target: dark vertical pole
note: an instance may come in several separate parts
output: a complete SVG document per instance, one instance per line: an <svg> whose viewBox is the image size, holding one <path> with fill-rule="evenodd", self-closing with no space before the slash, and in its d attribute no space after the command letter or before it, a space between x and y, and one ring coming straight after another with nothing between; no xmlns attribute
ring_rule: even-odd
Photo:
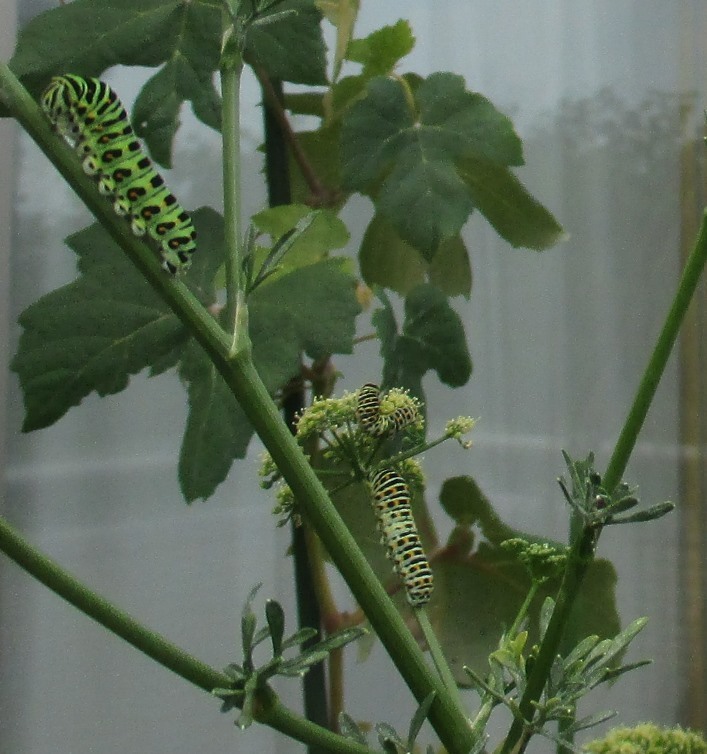
<svg viewBox="0 0 707 754"><path fill-rule="evenodd" d="M278 120L272 110L263 89L264 128L265 132L265 164L269 206L275 206L291 203L288 147ZM292 525L294 572L299 625L313 627L319 631L321 623L319 608L315 595L303 529ZM304 677L304 712L308 719L325 727L329 724L324 664L320 663L313 667ZM298 375L284 388L283 411L285 421L293 431L297 414L305 407L304 385ZM282 82L272 79L271 84L276 97L281 103L283 99ZM309 747L309 754L325 754L315 747ZM319 633L309 644L322 640Z"/></svg>

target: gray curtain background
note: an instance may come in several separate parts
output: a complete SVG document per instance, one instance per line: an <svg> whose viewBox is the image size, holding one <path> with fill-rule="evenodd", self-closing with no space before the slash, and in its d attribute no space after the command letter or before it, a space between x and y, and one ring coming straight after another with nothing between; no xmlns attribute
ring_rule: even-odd
<svg viewBox="0 0 707 754"><path fill-rule="evenodd" d="M447 0L439 3L364 2L357 35L409 17L418 42L404 70L453 70L512 117L525 143L526 164L519 176L570 232L570 241L541 254L508 248L479 216L464 229L475 275L472 298L453 301L467 328L475 372L466 388L450 392L428 379L429 413L440 421L462 413L480 417L471 453L428 454L429 501L448 475L471 473L511 525L564 540L567 516L555 479L563 471L560 447L579 457L592 448L605 466L678 281L683 253L702 206L702 111L705 105L707 7L699 1L607 0L579 4L566 0L531 3ZM16 315L40 295L74 278L74 260L61 239L90 222L90 216L30 140L0 121L0 333L3 337L0 457L4 474L3 514L54 559L149 625L217 668L236 658L241 604L256 581L294 617L287 530L273 527L271 497L257 487L253 449L209 502L186 507L178 493L176 466L186 409L184 392L175 376L135 377L126 392L102 401L92 396L47 431L21 436L22 402L16 379L6 368L19 336ZM142 657L2 559L0 576L0 750L22 754L109 752L190 753L194 751L291 752L302 748L258 727L241 734L214 701ZM594 707L619 709L621 722L704 723L704 650L705 504L700 494L704 473L704 436L698 400L703 391L698 311L680 357L673 357L626 475L648 504L667 499L693 501L659 523L607 530L599 554L613 560L619 576L616 595L624 624L643 614L651 619L628 659L654 658L655 664L619 681ZM170 185L186 206L220 205L220 148L218 138L184 113ZM347 672L347 711L356 718L377 721L385 698L387 719L404 729L415 705L382 652L374 648L373 659L359 665L352 656ZM249 76L244 83L243 170L247 213L262 209L259 92ZM344 377L338 388L354 389L379 368L376 344L364 344L354 357L335 360ZM370 211L364 200L352 202L345 212L354 250ZM129 105L142 84L133 72L118 71L107 77ZM0 5L0 39L4 60L11 55L14 3ZM298 706L298 684L279 687L286 702ZM21 12L28 16L42 4L25 2ZM351 605L345 588L338 589L343 610ZM539 741L534 751L550 751L550 743ZM439 514L440 534L451 527Z"/></svg>

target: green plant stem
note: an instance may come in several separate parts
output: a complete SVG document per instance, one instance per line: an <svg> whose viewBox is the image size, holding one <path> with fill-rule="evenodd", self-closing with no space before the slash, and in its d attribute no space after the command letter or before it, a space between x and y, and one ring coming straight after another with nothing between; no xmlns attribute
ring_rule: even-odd
<svg viewBox="0 0 707 754"><path fill-rule="evenodd" d="M309 744L318 746L318 750L343 754L374 754L374 750L319 726L287 709L275 698L274 702L266 705L263 710L258 710L256 717L258 721L288 736Z"/></svg>
<svg viewBox="0 0 707 754"><path fill-rule="evenodd" d="M621 431L603 478L603 485L608 491L612 491L620 481L625 469L663 373L689 305L692 299L707 259L707 209L703 215L696 242L688 258L679 283L677 291L640 384L635 398Z"/></svg>
<svg viewBox="0 0 707 754"><path fill-rule="evenodd" d="M603 479L606 489L612 491L620 481L632 451L688 307L707 259L707 213L705 211L696 242L685 266L677 291L623 427ZM539 699L546 682L566 624L585 575L592 561L600 530L592 527L584 527L571 546L565 571L552 615L535 663L528 679L527 687L518 708L524 719L530 720L534 710L533 704ZM525 725L515 719L501 748L502 754L521 754L530 736Z"/></svg>
<svg viewBox="0 0 707 754"><path fill-rule="evenodd" d="M104 598L98 595L64 570L56 563L38 551L25 539L12 528L8 522L0 517L0 549L17 564L39 581L74 606L151 658L201 689L210 693L213 688L227 686L231 683L228 677L206 665L182 650L159 634L150 630Z"/></svg>
<svg viewBox="0 0 707 754"><path fill-rule="evenodd" d="M223 10L223 35L231 42L225 43L220 72L222 92L222 121L224 220L227 321L232 322L233 334L232 352L248 343L247 311L242 280L241 237L240 110L240 80L243 67L242 54L242 33L234 28L233 22L228 12Z"/></svg>
<svg viewBox="0 0 707 754"><path fill-rule="evenodd" d="M511 627L507 632L507 636L512 640L515 638L535 596L540 587L540 582L533 581L524 601L516 616L516 617Z"/></svg>
<svg viewBox="0 0 707 754"><path fill-rule="evenodd" d="M210 694L213 688L230 687L230 679L173 644L160 634L149 629L103 597L94 592L52 560L38 551L4 520L0 517L0 549L29 574L72 605L161 665ZM267 704L256 710L256 720L306 744L315 745L324 750L336 751L345 754L371 754L371 750L308 721L288 710L273 695Z"/></svg>
<svg viewBox="0 0 707 754"><path fill-rule="evenodd" d="M176 314L207 353L234 394L300 503L306 516L321 537L322 541L417 700L421 703L432 689L438 692L428 717L449 754L466 753L474 741L463 711L429 667L400 615L381 585L280 416L277 409L255 369L247 349L232 353L231 339L182 283L166 275L149 247L130 233L126 223L112 212L111 204L98 194L94 184L83 172L73 152L53 134L38 107L5 64L0 64L0 98L45 152L73 188Z"/></svg>
<svg viewBox="0 0 707 754"><path fill-rule="evenodd" d="M414 615L421 629L427 643L430 654L442 681L451 694L455 696L460 707L462 707L462 701L458 685L447 662L439 642L429 620L425 607L424 606L413 610Z"/></svg>

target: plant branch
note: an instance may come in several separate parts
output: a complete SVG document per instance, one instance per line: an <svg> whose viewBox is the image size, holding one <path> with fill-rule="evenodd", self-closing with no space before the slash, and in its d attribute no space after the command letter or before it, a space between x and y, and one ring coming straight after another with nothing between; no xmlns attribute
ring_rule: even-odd
<svg viewBox="0 0 707 754"><path fill-rule="evenodd" d="M663 372L685 314L707 259L707 212L705 212L695 245L689 257L679 283L677 291L623 427L603 479L606 489L611 492L620 481ZM568 561L552 615L535 663L528 679L527 687L519 706L519 712L525 720L532 720L534 704L540 697L546 682L566 624L585 575L592 561L600 530L593 526L584 526L569 550ZM529 738L528 731L522 721L515 719L501 749L502 754L521 754Z"/></svg>
<svg viewBox="0 0 707 754"><path fill-rule="evenodd" d="M602 481L606 490L611 492L621 480L638 435L642 427L688 308L693 296L707 260L707 211L705 209L695 245L689 256L678 285L678 289L640 384L632 406L625 421Z"/></svg>
<svg viewBox="0 0 707 754"><path fill-rule="evenodd" d="M157 662L196 686L209 693L216 687L228 685L231 681L228 677L191 656L159 634L150 630L101 596L95 593L49 558L38 551L4 520L0 517L0 549L23 569L72 605L127 642Z"/></svg>
<svg viewBox="0 0 707 754"><path fill-rule="evenodd" d="M131 234L124 220L113 213L111 204L98 194L94 183L83 174L79 160L52 132L38 107L5 64L0 64L0 98L45 152L91 210L176 314L207 353L235 396L301 505L304 513L318 533L331 556L417 700L421 703L433 689L437 693L428 717L450 754L467 752L474 741L464 713L428 666L423 655L394 605L388 598L371 568L279 414L277 408L254 367L248 350L231 351L231 337L223 331L182 282L166 275L149 247Z"/></svg>
<svg viewBox="0 0 707 754"><path fill-rule="evenodd" d="M94 592L52 560L37 550L0 517L0 549L25 571L76 608L159 664L210 694L214 688L229 687L231 681L229 677L217 671L186 652L160 634L151 630L109 601ZM304 743L319 746L323 750L339 752L343 754L371 754L371 749L334 734L323 727L313 724L287 709L273 695L268 704L258 708L254 719Z"/></svg>
<svg viewBox="0 0 707 754"><path fill-rule="evenodd" d="M281 102L265 69L260 65L253 63L252 68L259 82L269 108L273 116L277 121L303 177L308 186L313 197L313 206L327 206L331 194L320 180L308 157L302 148L294 132Z"/></svg>
<svg viewBox="0 0 707 754"><path fill-rule="evenodd" d="M223 10L223 27L224 49L222 53L220 71L223 103L222 110L223 184L227 318L233 329L232 353L242 346L248 347L249 341L245 289L242 279L241 200L240 145L240 79L243 66L241 51L242 31L236 28L228 12Z"/></svg>

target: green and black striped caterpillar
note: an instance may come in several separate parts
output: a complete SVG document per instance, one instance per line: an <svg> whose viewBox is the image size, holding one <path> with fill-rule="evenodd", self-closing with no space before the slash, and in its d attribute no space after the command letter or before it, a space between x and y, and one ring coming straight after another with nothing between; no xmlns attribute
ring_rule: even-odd
<svg viewBox="0 0 707 754"><path fill-rule="evenodd" d="M404 479L391 469L385 469L376 473L370 480L372 491L374 508L386 553L404 584L408 602L414 607L421 607L429 601L433 588L433 575L419 537L411 509L409 488Z"/></svg>
<svg viewBox="0 0 707 754"><path fill-rule="evenodd" d="M381 437L399 431L414 422L418 419L418 413L413 405L399 407L389 414L381 415L381 400L379 387L371 383L366 383L359 389L357 398L356 417L361 428L368 434L374 437Z"/></svg>
<svg viewBox="0 0 707 754"><path fill-rule="evenodd" d="M163 268L172 274L189 267L195 248L196 233L190 217L165 185L164 180L144 153L130 123L124 107L111 87L98 79L66 74L53 78L41 98L42 108L59 133L70 142L81 158L84 171L97 179L99 192L111 198L116 213L127 218L135 235L141 236L147 233L159 246Z"/></svg>

